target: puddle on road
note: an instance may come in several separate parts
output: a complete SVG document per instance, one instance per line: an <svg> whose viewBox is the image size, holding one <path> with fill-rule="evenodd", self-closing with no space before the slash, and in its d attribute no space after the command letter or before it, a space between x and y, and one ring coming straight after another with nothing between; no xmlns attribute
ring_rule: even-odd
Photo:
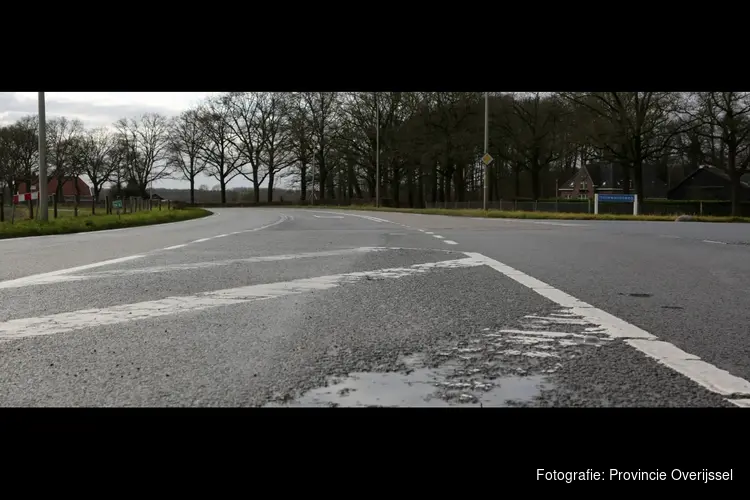
<svg viewBox="0 0 750 500"><path fill-rule="evenodd" d="M508 407L532 401L546 387L543 376L509 376L487 379L480 373L471 374L458 370L451 363L437 368L420 367L412 369L408 373L394 372L379 373L373 372L353 373L344 378L332 379L329 386L311 390L290 403L272 403L266 406L335 407L361 407L365 406L402 407Z"/></svg>

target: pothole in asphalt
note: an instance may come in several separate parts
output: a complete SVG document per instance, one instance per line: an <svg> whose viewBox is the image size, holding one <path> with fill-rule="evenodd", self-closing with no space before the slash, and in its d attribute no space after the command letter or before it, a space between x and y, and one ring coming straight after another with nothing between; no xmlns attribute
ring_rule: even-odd
<svg viewBox="0 0 750 500"><path fill-rule="evenodd" d="M266 406L337 407L360 407L367 406L390 407L500 407L517 406L531 401L549 387L542 376L506 376L488 379L478 370L474 372L450 362L438 367L425 367L421 356L413 356L403 360L407 372L388 372L384 373L370 372L351 373L347 377L331 379L328 386L311 390L295 400L285 403L271 403Z"/></svg>

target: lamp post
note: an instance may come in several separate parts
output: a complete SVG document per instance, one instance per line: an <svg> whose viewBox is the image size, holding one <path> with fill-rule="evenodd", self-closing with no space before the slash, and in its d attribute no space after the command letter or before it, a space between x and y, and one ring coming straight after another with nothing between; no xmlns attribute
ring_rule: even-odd
<svg viewBox="0 0 750 500"><path fill-rule="evenodd" d="M42 221L48 221L48 189L47 172L46 149L46 121L45 92L38 92L38 127L39 169L38 206L37 218Z"/></svg>
<svg viewBox="0 0 750 500"><path fill-rule="evenodd" d="M374 93L374 99L376 110L376 187L375 185L376 193L376 207L379 207L380 176L379 171L379 121L380 117L377 93Z"/></svg>
<svg viewBox="0 0 750 500"><path fill-rule="evenodd" d="M488 92L485 92L485 103L484 126L484 156L488 155ZM489 163L485 161L484 174L483 204L483 210L487 210L488 198L489 182L489 178L488 171Z"/></svg>

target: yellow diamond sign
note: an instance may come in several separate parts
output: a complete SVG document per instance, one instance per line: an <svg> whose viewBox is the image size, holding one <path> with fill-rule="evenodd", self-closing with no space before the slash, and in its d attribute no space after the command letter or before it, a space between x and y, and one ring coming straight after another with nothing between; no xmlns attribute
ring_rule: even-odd
<svg viewBox="0 0 750 500"><path fill-rule="evenodd" d="M482 158L482 162L487 166L493 161L493 157L488 153L486 153Z"/></svg>

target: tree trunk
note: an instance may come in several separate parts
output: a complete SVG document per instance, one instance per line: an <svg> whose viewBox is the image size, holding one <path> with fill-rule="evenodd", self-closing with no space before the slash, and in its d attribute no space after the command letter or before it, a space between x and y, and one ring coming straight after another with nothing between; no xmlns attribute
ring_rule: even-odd
<svg viewBox="0 0 750 500"><path fill-rule="evenodd" d="M268 182L267 201L269 204L272 203L273 199L274 179L274 175L273 171L271 171L268 176Z"/></svg>

